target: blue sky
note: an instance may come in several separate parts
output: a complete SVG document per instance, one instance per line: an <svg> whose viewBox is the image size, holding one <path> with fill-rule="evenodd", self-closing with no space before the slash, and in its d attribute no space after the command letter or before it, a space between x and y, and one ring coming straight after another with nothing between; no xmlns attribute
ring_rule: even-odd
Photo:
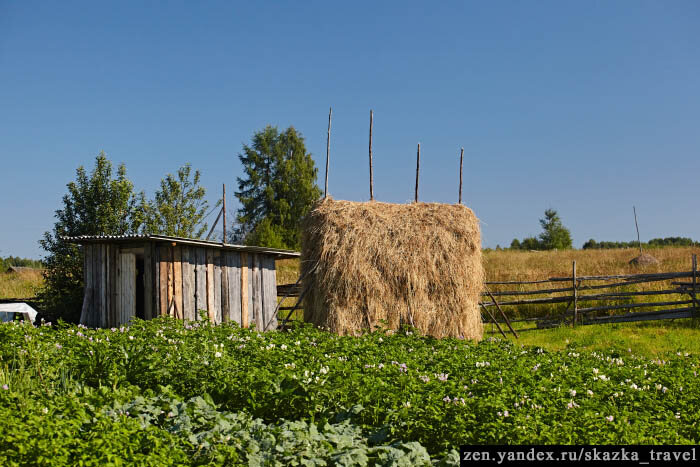
<svg viewBox="0 0 700 467"><path fill-rule="evenodd" d="M41 256L38 240L53 224L53 216L79 164L91 168L95 156L103 149L114 163L124 162L135 185L151 195L162 177L188 161L200 170L211 200L218 196L223 182L232 194L242 169L236 156L254 132L269 124L301 130L322 174L324 169L328 107L334 106L329 192L338 199L368 200L367 144L369 108L374 109L375 199L391 202L409 202L413 197L416 143L421 141L421 201L453 202L457 200L459 148L465 147L464 199L482 221L484 246L508 245L513 238L537 234L544 209L557 208L577 247L591 237L600 240L628 240L635 237L632 204L637 206L642 237L687 236L700 239L697 180L700 162L700 3L694 1L382 2L0 2L0 255Z"/></svg>

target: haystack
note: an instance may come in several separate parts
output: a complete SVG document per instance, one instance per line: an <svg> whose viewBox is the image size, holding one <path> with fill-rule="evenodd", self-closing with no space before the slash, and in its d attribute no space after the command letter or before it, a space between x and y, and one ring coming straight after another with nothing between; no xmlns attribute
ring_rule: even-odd
<svg viewBox="0 0 700 467"><path fill-rule="evenodd" d="M480 229L476 215L466 206L431 203L393 204L388 203L336 201L329 198L319 202L304 220L302 239L302 274L306 274L303 286L307 290L304 303L304 320L340 334L353 334L379 326L397 330L402 323L412 325L425 334L437 337L459 337L481 340L483 330L478 302L483 284Z"/></svg>
<svg viewBox="0 0 700 467"><path fill-rule="evenodd" d="M660 264L657 258L645 253L643 253L629 261L629 264L635 266L644 266Z"/></svg>

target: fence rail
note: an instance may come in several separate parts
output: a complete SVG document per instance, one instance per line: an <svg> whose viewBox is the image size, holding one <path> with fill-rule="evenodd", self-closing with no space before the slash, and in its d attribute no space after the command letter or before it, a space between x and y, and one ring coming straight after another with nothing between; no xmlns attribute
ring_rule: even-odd
<svg viewBox="0 0 700 467"><path fill-rule="evenodd" d="M516 330L523 331L570 324L575 326L607 323L700 317L700 304L697 299L698 283L697 255L692 255L692 267L690 271L617 275L576 275L576 262L572 262L572 275L567 277L552 277L540 280L518 281L486 281L481 303L484 322L494 322L503 334L500 324L507 324L510 329L510 322L526 322L535 323L535 327ZM546 304L568 304L567 308L557 316L549 316L509 319L501 307L511 307ZM278 285L278 296L299 297L302 293L302 285L298 284ZM669 282L660 290L619 290L619 288L654 282ZM677 295L672 299L657 301L642 301L646 298L664 295ZM526 290L535 285L552 284L550 288ZM662 308L651 311L632 311L638 308ZM497 308L501 318L489 311L492 306ZM505 286L508 290L490 290L491 285L501 289ZM633 300L625 303L595 303ZM570 285L561 287L554 285L566 282ZM300 308L296 306L279 308L284 309ZM500 297L512 297L501 302ZM541 297L520 299L537 295ZM629 311L621 315L617 311ZM691 279L688 281L678 281L678 279ZM595 316L601 313L608 313L603 316ZM519 289L509 289L514 286ZM586 306L580 307L581 302Z"/></svg>

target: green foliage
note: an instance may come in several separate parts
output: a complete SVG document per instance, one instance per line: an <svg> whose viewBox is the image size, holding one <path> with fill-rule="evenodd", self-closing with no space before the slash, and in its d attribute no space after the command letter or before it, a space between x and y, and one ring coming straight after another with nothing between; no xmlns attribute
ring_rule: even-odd
<svg viewBox="0 0 700 467"><path fill-rule="evenodd" d="M675 247L687 247L700 246L700 242L696 242L690 238L682 237L668 237L664 238L655 238L648 241L650 242L642 242L642 248L648 248ZM583 249L606 249L629 248L638 248L639 244L636 240L625 242L604 241L598 242L593 239L591 239L583 244Z"/></svg>
<svg viewBox="0 0 700 467"><path fill-rule="evenodd" d="M34 268L38 269L43 268L43 263L39 260L9 256L4 258L0 257L0 272L4 272L6 270L11 266L26 267Z"/></svg>
<svg viewBox="0 0 700 467"><path fill-rule="evenodd" d="M521 241L514 239L511 243L510 248L524 250L563 250L572 248L572 238L569 230L563 226L561 219L557 212L552 209L545 210L545 217L539 221L543 230L537 238L533 237L527 237Z"/></svg>
<svg viewBox="0 0 700 467"><path fill-rule="evenodd" d="M144 220L142 231L148 234L157 234L189 238L202 238L207 232L208 225L202 222L209 207L208 202L204 199L206 192L205 188L200 186L200 173L197 169L192 176L190 163L179 169L176 176L169 174L161 180L160 189L156 192L153 200L147 202L142 195L141 202Z"/></svg>
<svg viewBox="0 0 700 467"><path fill-rule="evenodd" d="M232 325L210 326L205 320L189 324L163 318L118 329L94 330L74 326L38 327L12 323L0 325L0 430L11 435L0 438L0 463L59 465L108 461L126 463L219 464L288 465L298 459L299 464L374 465L428 465L428 454L435 461L456 465L453 448L463 444L695 444L700 440L698 356L681 353L661 360L637 356L624 349L590 352L571 347L556 353L492 338L476 344L461 340L424 338L409 329L393 334L374 332L359 337L339 336L303 325L287 332L260 333Z"/></svg>
<svg viewBox="0 0 700 467"><path fill-rule="evenodd" d="M238 226L234 233L237 240L252 245L298 249L300 245L299 222L308 212L320 196L320 189L316 186L317 169L311 156L306 150L303 136L291 126L282 133L275 127L268 126L262 130L254 134L251 145L243 145L243 152L238 156L244 168L245 176L237 179L239 191L235 193L241 205L238 211Z"/></svg>
<svg viewBox="0 0 700 467"><path fill-rule="evenodd" d="M60 317L68 321L74 322L78 321L82 302L83 272L83 257L79 247L62 240L66 236L95 235L114 235L134 233L142 220L138 210L132 182L127 179L125 165L120 165L113 177L112 164L107 158L103 151L95 159L95 166L89 176L82 165L76 171L76 180L67 184L68 192L63 198L63 207L55 212L56 221L51 232L46 232L39 242L47 254L43 261L45 266L45 283L40 295L46 314L53 319Z"/></svg>
<svg viewBox="0 0 700 467"><path fill-rule="evenodd" d="M547 209L545 212L545 218L539 220L543 231L538 237L544 250L551 250L555 249L560 250L572 248L572 241L570 231L564 227L558 214L554 209Z"/></svg>

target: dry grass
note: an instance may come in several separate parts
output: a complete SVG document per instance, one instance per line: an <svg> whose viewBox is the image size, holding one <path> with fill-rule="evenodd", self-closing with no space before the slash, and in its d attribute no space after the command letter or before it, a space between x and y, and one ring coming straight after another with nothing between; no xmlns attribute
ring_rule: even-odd
<svg viewBox="0 0 700 467"><path fill-rule="evenodd" d="M571 276L572 261L577 261L577 275L612 275L680 271L689 271L691 267L691 257L693 253L700 254L700 247L688 247L678 248L666 247L646 251L659 260L659 264L640 267L630 265L629 261L639 255L638 249L578 250L532 252L506 250L485 252L483 256L486 281L523 280L535 280L558 276Z"/></svg>
<svg viewBox="0 0 700 467"><path fill-rule="evenodd" d="M43 283L43 278L41 270L29 270L18 273L0 273L0 299L21 298L30 298L34 296Z"/></svg>
<svg viewBox="0 0 700 467"><path fill-rule="evenodd" d="M470 209L464 206L433 203L396 204L373 202L336 201L329 198L318 203L304 221L302 240L302 271L311 271L303 278L307 293L304 303L304 320L342 334L347 334L382 326L395 330L403 323L412 325L426 334L438 337L451 336L479 340L483 334L478 305L483 278L478 220Z"/></svg>

